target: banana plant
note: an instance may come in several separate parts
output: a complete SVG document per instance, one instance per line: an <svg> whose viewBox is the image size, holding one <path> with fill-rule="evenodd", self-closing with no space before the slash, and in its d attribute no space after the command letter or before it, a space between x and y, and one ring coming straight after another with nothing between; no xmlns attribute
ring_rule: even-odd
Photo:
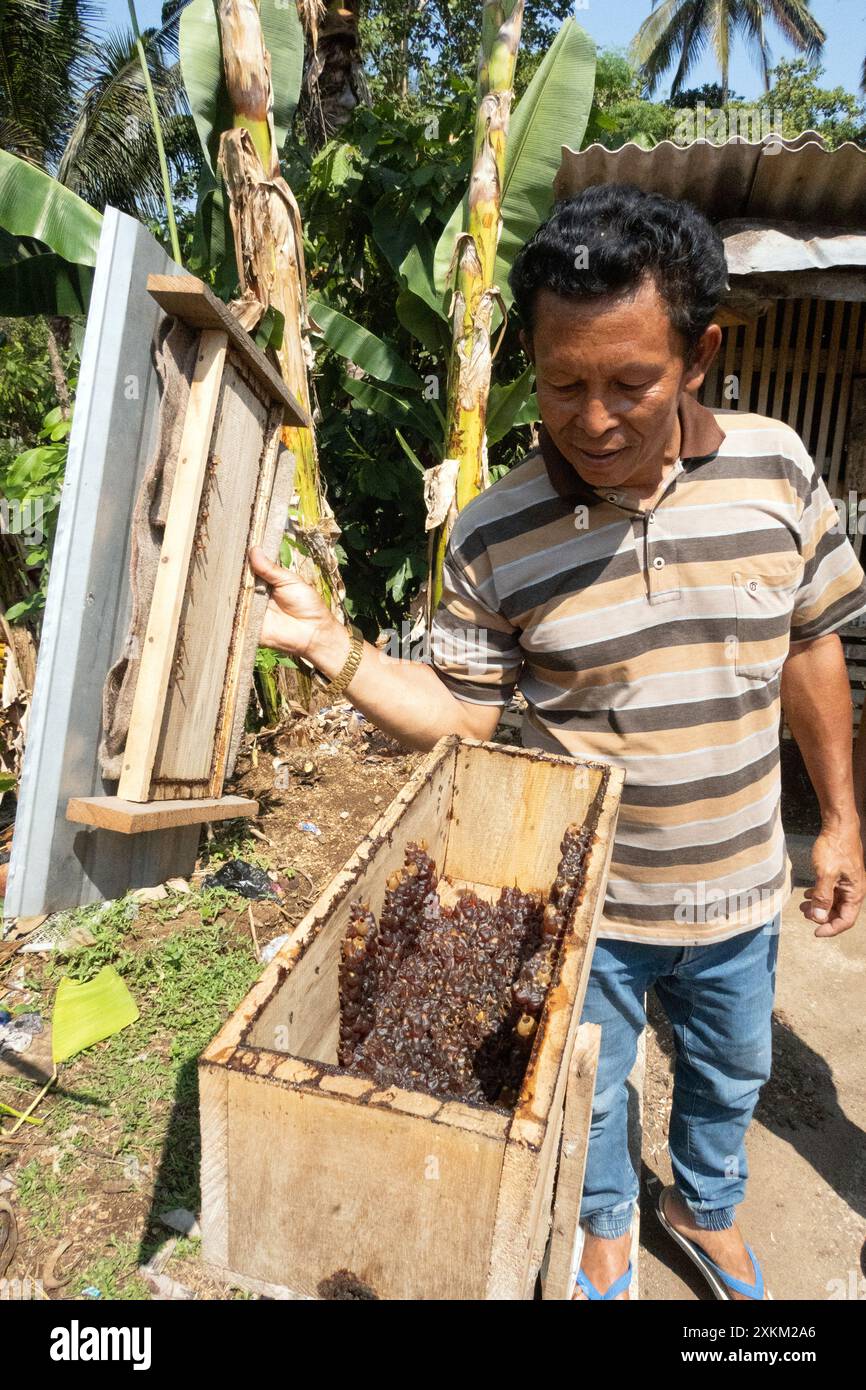
<svg viewBox="0 0 866 1390"><path fill-rule="evenodd" d="M492 224L480 262L487 270L488 295L495 286L502 303L493 305L490 325L495 331L512 300L506 277L517 251L552 208L554 179L564 146L581 147L594 93L595 55L593 43L572 18L565 21L511 116L499 179L501 235L495 236L495 204L485 205ZM486 481L482 466L486 445L498 442L515 426L538 420L532 368L528 367L512 381L482 385L474 394L471 415L456 423L457 377L449 372L451 417L448 422L434 399L425 399L421 379L411 382L397 371L399 359L394 348L319 302L311 301L313 315L328 347L352 365L342 384L357 403L384 417L397 428L398 441L414 466L429 475L400 432L412 429L444 459L457 456L461 483L444 502L452 517ZM460 238L466 248L471 226L468 191L455 208L435 243L424 226L413 228L414 240L405 252L399 228L375 237L398 276L399 290L395 307L397 318L427 353L439 358L465 351L465 325L453 346L448 279ZM428 620L441 592L441 564L450 527L441 525L434 529L427 597ZM336 164L342 148L332 143L317 158ZM468 290L464 279L463 306L481 296L478 282ZM488 56L492 56L494 37L487 35ZM359 337L348 333L347 324L359 331Z"/></svg>
<svg viewBox="0 0 866 1390"><path fill-rule="evenodd" d="M12 316L38 313L76 315L86 312L102 221L102 214L48 174L5 150L0 153L0 312Z"/></svg>

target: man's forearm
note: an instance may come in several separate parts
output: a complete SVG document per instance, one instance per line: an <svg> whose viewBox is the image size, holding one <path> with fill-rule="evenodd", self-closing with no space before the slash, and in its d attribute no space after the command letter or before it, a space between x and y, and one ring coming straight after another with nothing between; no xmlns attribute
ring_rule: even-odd
<svg viewBox="0 0 866 1390"><path fill-rule="evenodd" d="M345 691L352 704L379 727L409 748L428 750L444 735L456 733L464 737L489 737L493 730L482 727L498 717L498 708L480 705L476 711L455 698L429 665L422 662L392 658L365 641L360 665ZM306 656L321 673L330 678L337 676L350 650L351 639L347 630L336 622L327 627L307 651Z"/></svg>
<svg viewBox="0 0 866 1390"><path fill-rule="evenodd" d="M781 686L781 698L787 722L799 747L818 800L825 826L837 824L857 813L854 795L852 763L852 706L848 676L840 640L834 633L793 647L784 665Z"/></svg>
<svg viewBox="0 0 866 1390"><path fill-rule="evenodd" d="M865 833L866 831L866 721L861 710L861 715L853 752L853 773L855 802Z"/></svg>

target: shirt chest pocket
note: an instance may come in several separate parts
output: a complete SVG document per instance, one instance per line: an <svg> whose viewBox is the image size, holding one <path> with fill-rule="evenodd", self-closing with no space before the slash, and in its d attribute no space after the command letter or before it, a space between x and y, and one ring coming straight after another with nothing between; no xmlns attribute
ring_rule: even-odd
<svg viewBox="0 0 866 1390"><path fill-rule="evenodd" d="M791 624L796 594L802 577L803 562L800 556L790 556L763 566L743 566L732 573L735 611L735 626L734 657L736 674L749 679L769 681L779 674L789 651Z"/></svg>

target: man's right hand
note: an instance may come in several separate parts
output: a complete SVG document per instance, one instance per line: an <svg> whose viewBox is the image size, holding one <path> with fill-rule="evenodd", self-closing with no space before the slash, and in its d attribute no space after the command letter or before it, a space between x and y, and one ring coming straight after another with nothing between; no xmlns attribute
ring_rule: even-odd
<svg viewBox="0 0 866 1390"><path fill-rule="evenodd" d="M428 751L442 736L452 734L485 740L492 738L502 707L458 701L428 662L391 657L365 642L359 666L346 689L347 697L356 709L406 747ZM343 668L351 648L351 633L330 611L323 599L313 587L268 558L260 547L252 547L248 556L253 571L270 586L270 598L260 639L260 644L307 659L324 678L335 679Z"/></svg>
<svg viewBox="0 0 866 1390"><path fill-rule="evenodd" d="M249 552L249 561L254 572L270 586L270 597L260 638L260 645L303 657L315 663L314 655L327 639L345 631L333 616L324 600L315 588L278 564L270 561L261 547L253 546Z"/></svg>

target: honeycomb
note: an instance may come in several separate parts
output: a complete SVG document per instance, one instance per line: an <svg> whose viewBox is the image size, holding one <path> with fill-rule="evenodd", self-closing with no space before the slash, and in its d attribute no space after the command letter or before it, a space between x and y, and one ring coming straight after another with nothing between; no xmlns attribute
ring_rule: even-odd
<svg viewBox="0 0 866 1390"><path fill-rule="evenodd" d="M340 1013L339 1064L351 1072L446 1099L461 1099L509 1108L515 1104L556 963L565 925L584 881L594 831L574 823L564 833L556 876L547 895L504 886L495 904L462 889L452 907L441 902L435 865L422 842L406 845L403 868L390 875L379 919L361 899L350 904L350 921L342 945L339 972Z"/></svg>

